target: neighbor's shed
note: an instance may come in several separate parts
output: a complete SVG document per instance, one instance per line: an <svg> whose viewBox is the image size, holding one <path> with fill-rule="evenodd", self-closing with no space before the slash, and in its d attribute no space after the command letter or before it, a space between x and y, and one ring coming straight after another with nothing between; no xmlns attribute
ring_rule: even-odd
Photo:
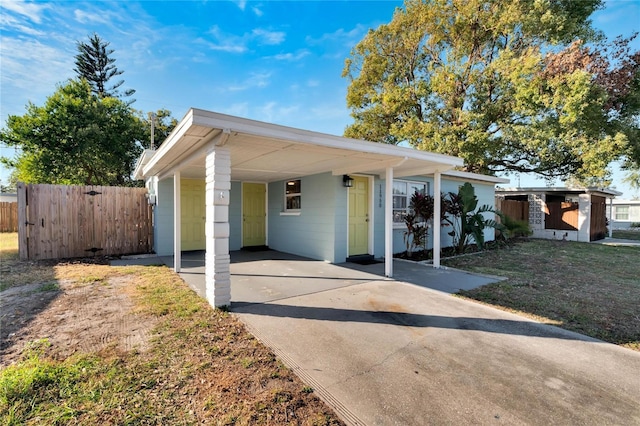
<svg viewBox="0 0 640 426"><path fill-rule="evenodd" d="M535 238L552 239L587 242L602 239L607 236L607 200L611 206L611 200L622 193L611 189L591 188L542 187L538 188L496 188L496 208L514 219L528 221Z"/></svg>

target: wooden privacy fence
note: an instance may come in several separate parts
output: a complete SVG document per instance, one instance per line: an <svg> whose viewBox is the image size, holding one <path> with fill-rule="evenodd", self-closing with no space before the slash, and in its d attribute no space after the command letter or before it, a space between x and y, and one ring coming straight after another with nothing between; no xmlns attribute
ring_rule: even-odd
<svg viewBox="0 0 640 426"><path fill-rule="evenodd" d="M0 232L18 232L18 202L0 202Z"/></svg>
<svg viewBox="0 0 640 426"><path fill-rule="evenodd" d="M50 259L83 257L96 255L114 255L148 253L152 250L153 242L152 208L148 203L146 197L146 188L91 186L37 185L18 183L19 240L20 259Z"/></svg>
<svg viewBox="0 0 640 426"><path fill-rule="evenodd" d="M547 202L545 209L545 229L570 230L578 230L578 225L579 207L578 203L572 202Z"/></svg>
<svg viewBox="0 0 640 426"><path fill-rule="evenodd" d="M529 202L525 201L502 199L498 198L496 201L496 210L500 211L505 215L511 218L516 220L528 222L529 220Z"/></svg>
<svg viewBox="0 0 640 426"><path fill-rule="evenodd" d="M606 198L594 195L591 195L591 206L590 229L590 241L604 239L607 235L606 202Z"/></svg>

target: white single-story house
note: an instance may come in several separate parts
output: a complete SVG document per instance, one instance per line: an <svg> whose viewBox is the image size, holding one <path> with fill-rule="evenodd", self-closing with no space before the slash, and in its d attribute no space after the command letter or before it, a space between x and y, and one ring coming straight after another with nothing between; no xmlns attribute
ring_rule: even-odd
<svg viewBox="0 0 640 426"><path fill-rule="evenodd" d="M9 202L13 203L13 202L17 203L18 202L18 198L17 193L1 193L0 191L0 202Z"/></svg>
<svg viewBox="0 0 640 426"><path fill-rule="evenodd" d="M611 203L611 207L607 212L607 216L610 222L612 229L629 229L632 224L640 224L640 200L613 199Z"/></svg>
<svg viewBox="0 0 640 426"><path fill-rule="evenodd" d="M144 179L154 208L155 250L158 255L175 255L175 271L181 271L181 251L206 249L205 262L206 297L214 307L230 304L230 251L253 246L267 246L272 249L339 264L351 256L368 255L385 259L385 276L393 275L393 254L404 251L402 213L406 211L411 194L417 189L432 194L457 191L464 181L472 183L481 204L493 205L495 184L509 182L504 179L456 171L464 163L461 158L390 145L346 138L277 125L192 108L157 150L146 150L139 159L134 174L137 179ZM450 237L438 227L431 231L434 253L433 266L440 267L440 247L450 245ZM439 197L435 197L436 218L441 210ZM487 229L486 240L493 240L493 229Z"/></svg>
<svg viewBox="0 0 640 426"><path fill-rule="evenodd" d="M534 188L496 188L496 208L506 214L515 219L528 221L535 238L551 239L588 242L605 238L607 234L606 216L607 200L611 203L613 199L622 193L611 189L595 188L540 187Z"/></svg>

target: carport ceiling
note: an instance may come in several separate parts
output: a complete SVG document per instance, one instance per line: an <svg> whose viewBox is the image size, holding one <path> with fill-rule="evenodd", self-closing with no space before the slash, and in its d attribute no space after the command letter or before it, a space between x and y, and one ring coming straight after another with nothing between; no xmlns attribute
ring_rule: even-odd
<svg viewBox="0 0 640 426"><path fill-rule="evenodd" d="M303 176L329 172L337 175L355 173L384 174L386 167L393 166L395 176L425 174L430 174L437 170L445 171L464 164L460 158L399 147L356 140L265 123L199 110L191 110L154 155L144 169L144 175L170 175L175 171L180 171L182 177L204 179L206 151L211 144L220 143L229 149L231 156L231 179L237 181L271 182L290 179Z"/></svg>

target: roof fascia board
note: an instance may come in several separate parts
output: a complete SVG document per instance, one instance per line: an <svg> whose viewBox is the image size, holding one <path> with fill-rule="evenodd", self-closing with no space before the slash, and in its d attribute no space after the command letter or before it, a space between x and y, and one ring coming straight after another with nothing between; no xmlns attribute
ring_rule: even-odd
<svg viewBox="0 0 640 426"><path fill-rule="evenodd" d="M143 168L143 176L147 176L149 173L158 162L164 156L177 144L192 125L193 123L193 107L187 113L157 150L150 160Z"/></svg>
<svg viewBox="0 0 640 426"><path fill-rule="evenodd" d="M215 146L224 146L227 142L230 136L228 129L224 129L223 131L214 135L214 136L203 141L201 146L187 156L174 163L172 162L169 168L167 168L159 175L159 179L163 179L183 169L188 165L205 154Z"/></svg>
<svg viewBox="0 0 640 426"><path fill-rule="evenodd" d="M394 170L394 178L400 178L404 177L417 176L432 175L437 172L441 172L444 176L445 171L449 170L454 167L452 166L445 167L441 165L431 165L429 166L416 168L398 171L396 173Z"/></svg>
<svg viewBox="0 0 640 426"><path fill-rule="evenodd" d="M443 176L446 176L451 178L455 178L463 180L473 180L492 183L496 184L509 183L510 181L509 179L475 173L452 170L450 171L443 172Z"/></svg>
<svg viewBox="0 0 640 426"><path fill-rule="evenodd" d="M450 165L454 167L463 165L463 158L412 149L398 146L353 139L273 124L201 110L193 109L193 124L222 129L228 128L234 132L294 142L302 144L310 144L332 148L352 150L362 152L386 155L397 157L405 157Z"/></svg>

